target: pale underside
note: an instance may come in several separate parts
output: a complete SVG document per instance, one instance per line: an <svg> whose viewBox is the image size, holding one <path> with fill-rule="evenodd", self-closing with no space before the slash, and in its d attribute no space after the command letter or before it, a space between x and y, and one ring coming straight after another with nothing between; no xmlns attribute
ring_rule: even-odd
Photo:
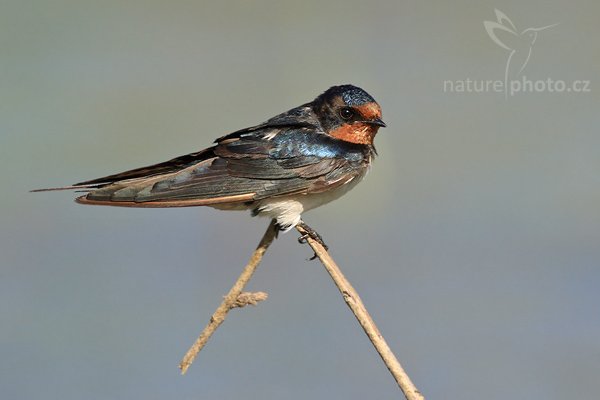
<svg viewBox="0 0 600 400"><path fill-rule="evenodd" d="M309 194L298 194L287 196L275 197L257 201L250 203L224 204L209 205L211 207L222 210L252 210L255 215L266 217L276 220L280 228L284 231L288 231L294 227L301 221L302 213L326 204L339 198L350 190L361 181L365 174L363 173L352 178L344 184L331 190L325 192Z"/></svg>

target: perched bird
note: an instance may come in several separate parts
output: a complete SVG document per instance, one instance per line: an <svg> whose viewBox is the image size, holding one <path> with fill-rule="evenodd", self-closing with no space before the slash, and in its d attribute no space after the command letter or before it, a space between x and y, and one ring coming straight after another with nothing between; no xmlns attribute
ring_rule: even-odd
<svg viewBox="0 0 600 400"><path fill-rule="evenodd" d="M355 186L366 174L376 153L373 142L378 129L387 125L382 121L380 106L367 92L351 84L332 87L310 102L278 115L261 124L234 132L217 139L212 147L157 164L79 183L72 186L45 190L83 189L89 193L75 199L80 204L133 207L171 207L208 206L225 210L250 210L253 216L260 215L275 219L279 230L287 231L299 224L303 225L316 240L322 241L315 232L301 221L302 213L338 198Z"/></svg>

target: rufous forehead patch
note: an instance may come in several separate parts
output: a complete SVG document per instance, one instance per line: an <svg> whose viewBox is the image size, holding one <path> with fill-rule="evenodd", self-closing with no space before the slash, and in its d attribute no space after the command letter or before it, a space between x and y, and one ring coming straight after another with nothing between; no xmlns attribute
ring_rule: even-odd
<svg viewBox="0 0 600 400"><path fill-rule="evenodd" d="M372 119L381 118L381 109L379 105L377 103L373 102L369 102L358 106L353 107L357 110L367 119Z"/></svg>

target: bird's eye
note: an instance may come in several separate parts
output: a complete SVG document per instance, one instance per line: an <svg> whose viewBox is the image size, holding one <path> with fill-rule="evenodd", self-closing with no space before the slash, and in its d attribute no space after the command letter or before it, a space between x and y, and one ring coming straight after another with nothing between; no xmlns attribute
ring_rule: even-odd
<svg viewBox="0 0 600 400"><path fill-rule="evenodd" d="M341 109L340 114L341 118L345 120L348 120L354 116L354 112L351 108L347 107L345 107Z"/></svg>

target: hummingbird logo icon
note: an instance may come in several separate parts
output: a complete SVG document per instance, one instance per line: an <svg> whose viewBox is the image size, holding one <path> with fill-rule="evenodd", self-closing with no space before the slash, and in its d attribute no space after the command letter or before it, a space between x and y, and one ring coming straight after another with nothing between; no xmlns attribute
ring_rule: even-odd
<svg viewBox="0 0 600 400"><path fill-rule="evenodd" d="M519 32L508 16L496 8L495 13L497 21L484 21L484 26L486 31L492 40L499 46L510 52L506 63L504 80L505 94L507 97L507 87L509 79L517 78L527 65L530 59L533 47L537 39L539 32L557 26L558 23L538 28L528 28Z"/></svg>

